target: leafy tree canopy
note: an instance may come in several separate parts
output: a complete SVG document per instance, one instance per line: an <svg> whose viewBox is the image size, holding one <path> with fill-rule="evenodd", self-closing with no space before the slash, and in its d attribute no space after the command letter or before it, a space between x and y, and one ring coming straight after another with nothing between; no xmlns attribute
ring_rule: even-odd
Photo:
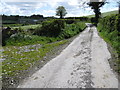
<svg viewBox="0 0 120 90"><path fill-rule="evenodd" d="M91 8L91 10L92 8L95 14L95 24L97 27L98 20L101 14L100 10L100 6L101 7L106 3L105 0L102 1L98 0L89 0L91 1L87 3Z"/></svg>
<svg viewBox="0 0 120 90"><path fill-rule="evenodd" d="M63 15L64 17L67 13L66 10L63 6L59 6L56 10L56 15L59 16L61 17L59 18L63 18Z"/></svg>

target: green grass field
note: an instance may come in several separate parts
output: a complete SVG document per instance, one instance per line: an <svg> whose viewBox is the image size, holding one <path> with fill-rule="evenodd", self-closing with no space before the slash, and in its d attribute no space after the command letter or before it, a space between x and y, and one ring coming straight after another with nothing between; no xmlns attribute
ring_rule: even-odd
<svg viewBox="0 0 120 90"><path fill-rule="evenodd" d="M40 28L41 24L37 24L35 25L30 25L20 26L16 27L18 26L14 27L12 27L13 29L17 28L21 28L22 30L33 29L34 29L39 26Z"/></svg>
<svg viewBox="0 0 120 90"><path fill-rule="evenodd" d="M118 14L118 10L113 11L107 12L102 13L102 17L108 16L112 14ZM89 18L94 17L94 15L90 15L88 16Z"/></svg>
<svg viewBox="0 0 120 90"><path fill-rule="evenodd" d="M41 24L29 25L24 25L23 27L23 24L3 24L4 27L11 27L13 29L17 28L21 28L22 30L33 29L34 29L39 26L40 28L41 26Z"/></svg>
<svg viewBox="0 0 120 90"><path fill-rule="evenodd" d="M7 57L5 58L7 59L3 62L2 63L2 73L3 85L4 87L8 87L8 85L12 85L16 84L16 82L22 78L23 78L23 75L26 75L29 71L29 69L34 67L35 66L36 66L41 63L43 62L41 61L46 54L52 51L54 48L64 44L69 40L62 40L64 41L60 41L55 43L50 43L42 45L38 44L41 46L37 46L37 49L36 46L32 45L34 46L29 47L27 51L25 51L26 47L27 46L23 47L19 46L14 47L16 46L3 47L4 49L3 56Z"/></svg>

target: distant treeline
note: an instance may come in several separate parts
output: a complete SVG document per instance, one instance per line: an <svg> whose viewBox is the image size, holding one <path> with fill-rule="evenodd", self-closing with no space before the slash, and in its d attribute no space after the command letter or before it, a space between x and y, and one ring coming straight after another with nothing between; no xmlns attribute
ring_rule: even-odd
<svg viewBox="0 0 120 90"><path fill-rule="evenodd" d="M66 17L66 19L78 19L82 21L86 21L91 19L90 18L83 16L85 17Z"/></svg>
<svg viewBox="0 0 120 90"><path fill-rule="evenodd" d="M44 18L43 15L37 15L25 16L13 15L8 16L6 15L2 15L2 19L5 20L17 20L23 18L30 18L35 19Z"/></svg>
<svg viewBox="0 0 120 90"><path fill-rule="evenodd" d="M12 15L8 16L6 15L2 15L2 18L3 24L16 24L23 23L21 24L27 23L25 24L30 23L31 24L38 21L43 19L44 18L43 15L36 15L26 16ZM35 20L36 20L36 21L35 22Z"/></svg>
<svg viewBox="0 0 120 90"><path fill-rule="evenodd" d="M2 23L5 24L33 24L40 23L45 20L48 19L60 19L58 18L53 16L47 17L42 16L44 15L37 15L25 16L13 15L7 16L9 15L1 15L2 17ZM81 21L87 21L91 19L87 17L67 17L63 19L79 19Z"/></svg>

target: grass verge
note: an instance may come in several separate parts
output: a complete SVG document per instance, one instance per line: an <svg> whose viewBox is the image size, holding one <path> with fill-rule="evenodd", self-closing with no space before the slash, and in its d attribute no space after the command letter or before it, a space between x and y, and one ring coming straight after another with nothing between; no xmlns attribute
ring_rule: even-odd
<svg viewBox="0 0 120 90"><path fill-rule="evenodd" d="M64 28L66 29L61 30L61 33L56 37L41 36L25 34L26 33L21 33L13 34L10 38L6 40L6 46L2 47L4 48L3 55L3 57L4 61L2 63L2 75L3 87L6 88L10 87L14 88L22 80L29 75L29 74L34 67L38 66L45 62L44 59L46 58L47 54L51 53L55 54L54 50L55 48L60 46L68 42L68 40L64 40L70 38L76 35L82 31L85 27L85 22L76 22L78 23L68 25ZM40 28L37 29L40 30ZM54 29L53 27L52 29ZM58 30L57 28L56 30ZM61 40L63 41L60 41Z"/></svg>
<svg viewBox="0 0 120 90"><path fill-rule="evenodd" d="M6 41L6 45L9 46L22 46L34 44L39 44L37 43L44 44L54 42L60 39L52 37L41 36L33 35L29 35L19 34L21 35L17 35L12 38L12 37L7 40Z"/></svg>
<svg viewBox="0 0 120 90"><path fill-rule="evenodd" d="M6 88L11 87L15 87L16 84L19 83L19 80L23 79L24 75L25 77L28 72L29 74L30 69L34 67L35 66L37 65L35 64L39 64L43 62L42 60L46 55L48 53L52 51L55 47L65 44L67 41L68 40L65 40L61 41L54 43L45 44L41 46L36 48L36 47L33 46L28 49L31 49L31 51L26 51L28 52L23 51L19 51L23 48L19 46L15 46L3 47L4 49L3 56L7 57L5 58L7 59L3 61L2 64L2 75L3 87Z"/></svg>
<svg viewBox="0 0 120 90"><path fill-rule="evenodd" d="M110 50L110 51L112 55L112 59L114 60L110 61L111 66L114 70L120 74L120 63L119 52L120 54L119 47L120 44L118 40L119 39L118 32L116 31L111 32L107 32L107 30L103 30L102 26L101 25L100 23L98 26L98 30L101 37L111 46L112 46L112 50ZM101 30L102 28L102 32Z"/></svg>

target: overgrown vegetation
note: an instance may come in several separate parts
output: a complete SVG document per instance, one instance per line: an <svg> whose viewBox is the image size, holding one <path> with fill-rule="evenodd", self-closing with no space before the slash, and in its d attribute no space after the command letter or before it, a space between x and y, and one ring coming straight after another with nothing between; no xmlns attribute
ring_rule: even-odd
<svg viewBox="0 0 120 90"><path fill-rule="evenodd" d="M59 38L66 39L71 37L77 34L82 31L85 27L85 22L78 22L80 23L67 24L65 28L66 29L63 29L59 36Z"/></svg>
<svg viewBox="0 0 120 90"><path fill-rule="evenodd" d="M65 24L64 20L51 20L49 21L45 21L42 23L42 27L37 29L34 34L42 36L44 36L57 37L59 35L63 28L64 29L65 28Z"/></svg>
<svg viewBox="0 0 120 90"><path fill-rule="evenodd" d="M3 45L20 45L18 46L33 44L39 43L46 44L44 43L49 43L65 39L69 38L77 34L82 31L85 27L85 22L71 22L74 20L51 20L49 21L45 21L41 24L43 25L39 25L34 28L25 28L27 29L20 28L10 29L12 28L3 29L3 35L2 42L3 40ZM66 23L71 23L69 24ZM23 27L25 27L24 25Z"/></svg>
<svg viewBox="0 0 120 90"><path fill-rule="evenodd" d="M116 15L107 16L101 19L99 25L98 24L98 29L100 33L100 34L108 43L112 45L112 47L117 51L113 53L117 53L118 54L118 58L115 59L117 59L116 62L118 66L116 69L120 74L120 42L119 44L120 38L120 31L119 33L120 27L120 22L119 24L120 20L120 15L116 14Z"/></svg>
<svg viewBox="0 0 120 90"><path fill-rule="evenodd" d="M39 43L42 44L51 43L59 40L58 39L58 38L49 37L43 36L32 35L28 35L17 33L19 34L15 34L11 36L7 41L6 39L6 44L8 45L21 46L26 45L30 45L31 43L31 45Z"/></svg>
<svg viewBox="0 0 120 90"><path fill-rule="evenodd" d="M85 22L80 22L72 20L67 21L67 19L65 20L55 20L45 21L40 25L34 28L29 28L24 29L20 28L7 28L2 30L3 37L2 39L4 43L4 45L3 50L4 48L3 54L2 71L2 75L3 87L14 87L23 77L29 73L31 69L37 65L42 63L43 62L42 60L46 55L47 54L52 51L55 47L65 44L68 40L65 40L77 34L82 31L85 27ZM73 21L75 22L72 22Z"/></svg>
<svg viewBox="0 0 120 90"><path fill-rule="evenodd" d="M60 45L64 44L68 41L66 40L58 42L57 43L47 44L42 45L32 46L28 48L26 47L28 46L24 47L20 47L14 46L4 47L4 51L5 50L3 53L5 61L2 64L2 74L3 87L11 87L9 86L13 87L17 82L18 85L19 80L24 78L27 73L29 73L30 69L31 69L37 65L41 64L43 62L42 60L44 56L47 56L45 55L56 47Z"/></svg>

